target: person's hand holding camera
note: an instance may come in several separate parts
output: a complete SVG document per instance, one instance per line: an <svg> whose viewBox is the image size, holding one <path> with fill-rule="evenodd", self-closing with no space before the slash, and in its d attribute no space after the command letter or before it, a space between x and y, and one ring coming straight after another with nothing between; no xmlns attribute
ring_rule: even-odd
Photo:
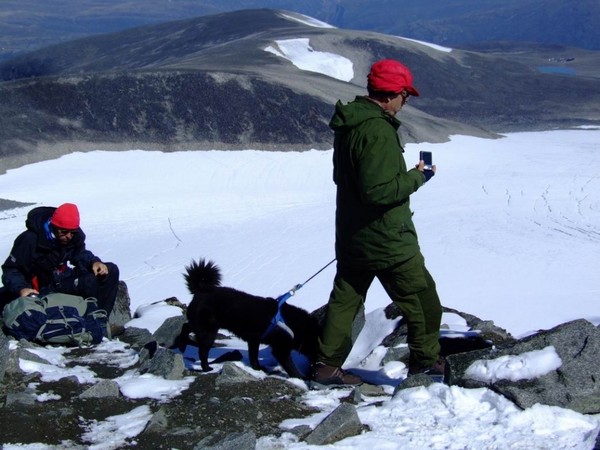
<svg viewBox="0 0 600 450"><path fill-rule="evenodd" d="M423 160L421 160L415 167L423 174L425 178L425 182L428 182L435 174L436 170L436 166L434 165L433 164L431 169L425 169L425 164Z"/></svg>

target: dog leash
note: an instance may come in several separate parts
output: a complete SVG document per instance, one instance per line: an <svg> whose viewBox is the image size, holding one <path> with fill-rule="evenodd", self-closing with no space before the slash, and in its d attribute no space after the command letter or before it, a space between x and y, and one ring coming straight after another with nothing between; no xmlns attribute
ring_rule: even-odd
<svg viewBox="0 0 600 450"><path fill-rule="evenodd" d="M282 307L287 301L291 297L300 289L334 262L337 258L334 258L309 278L303 283L297 284L291 289L277 298L278 308L276 313L267 329L260 338L262 339L266 338L276 327L282 328L293 340L294 336L293 331L288 327L283 318L281 312Z"/></svg>
<svg viewBox="0 0 600 450"><path fill-rule="evenodd" d="M336 261L336 258L333 258L333 259L319 270L305 281L305 282L300 285L298 285L294 288L300 289L302 287L314 278L324 270L335 261Z"/></svg>
<svg viewBox="0 0 600 450"><path fill-rule="evenodd" d="M292 289L277 298L277 300L283 303L292 296L300 289L324 270L336 260L336 258L334 258L314 274L310 277L303 283L295 285Z"/></svg>

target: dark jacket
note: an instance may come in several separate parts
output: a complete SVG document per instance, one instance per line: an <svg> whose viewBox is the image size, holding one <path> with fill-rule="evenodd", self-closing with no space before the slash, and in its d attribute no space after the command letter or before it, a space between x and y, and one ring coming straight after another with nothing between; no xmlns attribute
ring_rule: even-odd
<svg viewBox="0 0 600 450"><path fill-rule="evenodd" d="M52 207L36 207L29 212L25 223L27 229L15 239L10 255L2 266L2 284L14 295L19 295L19 291L24 288L32 288L32 279L36 276L40 288L54 285L61 271L68 270L67 265L74 270L90 271L93 263L101 260L85 248L85 234L80 228L66 247L59 244L50 231L49 221L56 208Z"/></svg>
<svg viewBox="0 0 600 450"><path fill-rule="evenodd" d="M333 179L337 186L336 215L336 254L340 268L379 270L387 268L411 258L419 251L417 235L412 219L409 198L425 181L423 174L416 169L407 170L403 155L403 150L397 131L401 122L388 114L378 105L363 97L357 97L354 101L344 105L338 101L330 126L335 132L333 163L334 167Z"/></svg>

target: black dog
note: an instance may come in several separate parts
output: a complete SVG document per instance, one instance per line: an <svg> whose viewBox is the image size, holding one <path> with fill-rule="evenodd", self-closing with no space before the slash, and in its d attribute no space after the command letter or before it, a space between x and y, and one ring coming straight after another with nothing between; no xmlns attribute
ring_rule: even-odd
<svg viewBox="0 0 600 450"><path fill-rule="evenodd" d="M283 303L280 312L284 322L272 327L272 321L278 311L278 303L275 299L255 296L227 287L221 287L221 276L219 267L211 261L200 260L186 267L185 280L189 291L193 294L193 298L187 309L187 323L183 328L178 341L179 350L183 351L188 343L198 346L201 365L203 372L212 370L208 362L208 355L220 328L226 329L248 343L250 365L256 370L263 370L258 361L259 343L270 345L273 355L290 377L304 378L292 360L291 351L295 350L303 354L312 362L316 352L319 329L317 319L307 312L294 306ZM195 333L195 338L190 343L189 332Z"/></svg>

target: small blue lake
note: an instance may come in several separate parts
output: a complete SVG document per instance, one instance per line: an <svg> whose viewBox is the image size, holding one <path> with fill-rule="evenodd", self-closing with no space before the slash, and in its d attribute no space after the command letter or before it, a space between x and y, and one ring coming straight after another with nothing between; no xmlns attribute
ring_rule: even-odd
<svg viewBox="0 0 600 450"><path fill-rule="evenodd" d="M576 75L576 70L573 68L561 66L539 66L537 69L539 72L551 74L569 75L574 76Z"/></svg>

